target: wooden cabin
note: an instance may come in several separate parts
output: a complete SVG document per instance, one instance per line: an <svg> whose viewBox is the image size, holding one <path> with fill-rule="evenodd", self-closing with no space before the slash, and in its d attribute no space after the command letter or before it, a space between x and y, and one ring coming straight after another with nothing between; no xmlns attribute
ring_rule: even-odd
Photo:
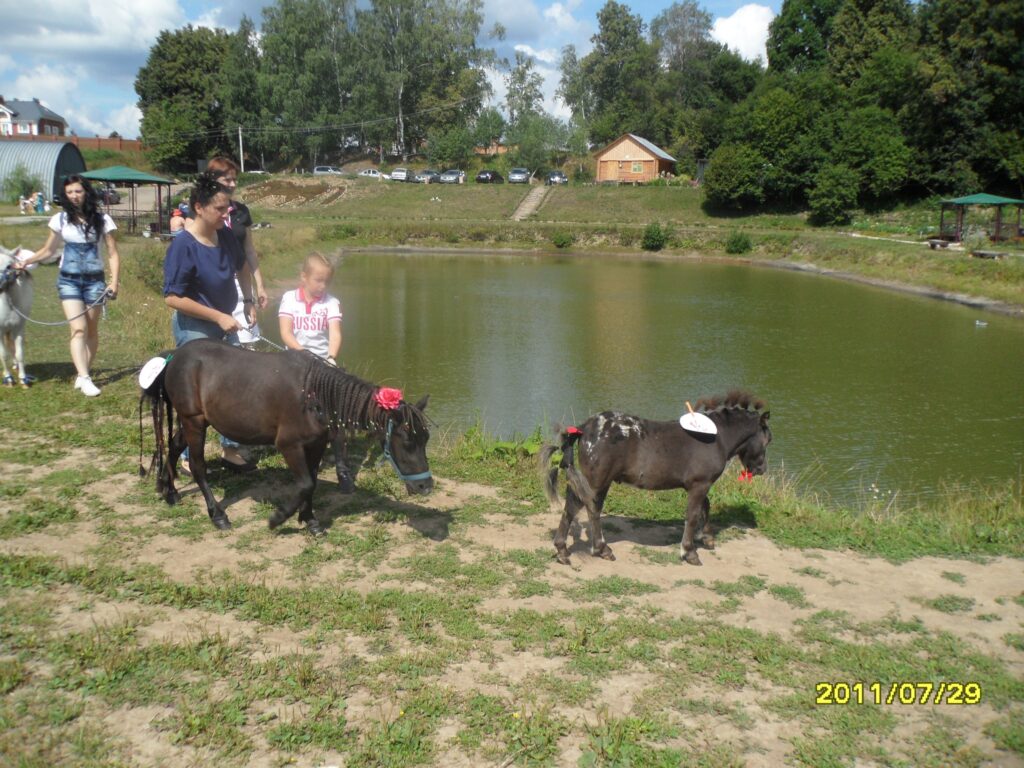
<svg viewBox="0 0 1024 768"><path fill-rule="evenodd" d="M596 180L600 183L646 183L668 174L674 174L676 160L651 142L641 137L628 133L623 135L595 153L597 169Z"/></svg>

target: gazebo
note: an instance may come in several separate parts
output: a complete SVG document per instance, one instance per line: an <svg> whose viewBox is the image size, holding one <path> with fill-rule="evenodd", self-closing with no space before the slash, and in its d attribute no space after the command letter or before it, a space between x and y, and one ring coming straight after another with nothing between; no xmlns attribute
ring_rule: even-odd
<svg viewBox="0 0 1024 768"><path fill-rule="evenodd" d="M130 201L129 230L134 232L137 227L137 186L152 184L157 186L157 232L164 232L163 217L164 209L162 193L163 186L167 186L167 199L170 204L172 181L158 176L124 166L113 166L81 173L84 178L128 186L130 190Z"/></svg>
<svg viewBox="0 0 1024 768"><path fill-rule="evenodd" d="M994 241L1003 240L1013 237L1020 237L1024 232L1021 228L1023 200L1002 197L984 193L980 193L941 202L939 238L960 243L963 239L965 214L968 206L994 206L996 210L994 231L989 238ZM1016 225L1004 221L1003 210L1007 206L1016 206ZM955 213L955 218L951 223L952 227L947 226L946 217L947 211Z"/></svg>

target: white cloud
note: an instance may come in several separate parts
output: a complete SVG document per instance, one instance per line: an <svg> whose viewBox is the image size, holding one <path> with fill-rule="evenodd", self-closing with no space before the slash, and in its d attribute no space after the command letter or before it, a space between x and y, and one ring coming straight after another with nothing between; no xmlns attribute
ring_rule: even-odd
<svg viewBox="0 0 1024 768"><path fill-rule="evenodd" d="M484 11L485 23L483 27L483 32L488 32L495 23L499 23L506 29L506 40L527 41L538 40L545 26L541 14L533 0L521 0L512 4L506 0L484 0Z"/></svg>
<svg viewBox="0 0 1024 768"><path fill-rule="evenodd" d="M564 4L559 2L554 3L544 10L543 14L561 33L574 37L586 34L590 28L589 24L575 18L573 12L580 7L580 0L575 0Z"/></svg>
<svg viewBox="0 0 1024 768"><path fill-rule="evenodd" d="M0 52L0 73L12 70L17 66L13 58Z"/></svg>
<svg viewBox="0 0 1024 768"><path fill-rule="evenodd" d="M112 130L116 130L122 137L129 138L135 137L139 135L142 116L141 112L135 103L129 103L118 109L113 111L107 119L107 125L110 129L107 134Z"/></svg>
<svg viewBox="0 0 1024 768"><path fill-rule="evenodd" d="M560 52L555 49L549 48L538 50L527 44L515 44L514 49L525 54L536 61L549 65L557 66L561 56Z"/></svg>
<svg viewBox="0 0 1024 768"><path fill-rule="evenodd" d="M185 16L177 0L148 0L144 4L131 0L39 0L35 2L16 3L17 12L10 16L5 8L5 26L4 45L6 50L41 57L78 54L81 60L105 52L146 52L161 30L176 28L185 22Z"/></svg>
<svg viewBox="0 0 1024 768"><path fill-rule="evenodd" d="M37 97L43 105L60 113L60 107L67 103L78 87L80 79L86 74L81 66L70 68L57 68L44 64L20 73L13 82L13 89L7 94L9 98L27 100Z"/></svg>
<svg viewBox="0 0 1024 768"><path fill-rule="evenodd" d="M770 7L754 4L749 4L743 6L730 16L715 19L711 33L712 38L736 51L746 60L753 61L759 58L766 62L766 43L768 35L768 27L775 15Z"/></svg>

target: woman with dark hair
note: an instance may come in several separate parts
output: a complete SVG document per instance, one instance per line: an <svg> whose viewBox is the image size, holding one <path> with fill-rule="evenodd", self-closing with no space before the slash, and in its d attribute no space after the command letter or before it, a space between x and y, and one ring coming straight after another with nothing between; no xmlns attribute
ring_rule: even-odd
<svg viewBox="0 0 1024 768"><path fill-rule="evenodd" d="M98 323L105 297L115 298L118 290L120 260L113 233L117 228L111 217L100 210L97 196L88 180L78 175L71 175L65 179L60 200L63 211L51 217L48 225L51 231L45 244L21 266L44 261L55 254L59 241L63 241L57 286L64 313L68 319L71 333L70 352L77 374L74 387L90 398L99 395L101 390L91 380L90 367L98 350ZM109 286L105 281L104 261L100 251L100 242L105 243L110 274Z"/></svg>
<svg viewBox="0 0 1024 768"><path fill-rule="evenodd" d="M210 338L238 345L238 332L244 325L233 316L238 290L235 283L237 279L245 296L251 296L251 286L248 271L243 269L247 257L231 230L224 225L230 209L230 197L227 189L210 173L202 173L197 179L190 195L190 205L195 217L186 221L184 229L171 242L164 261L164 288L165 302L174 312L172 316L172 331L177 347L198 338ZM224 452L222 463L229 469L244 471L256 468L240 455L237 444L222 437L221 441ZM252 324L255 318L252 300L246 299L245 323Z"/></svg>

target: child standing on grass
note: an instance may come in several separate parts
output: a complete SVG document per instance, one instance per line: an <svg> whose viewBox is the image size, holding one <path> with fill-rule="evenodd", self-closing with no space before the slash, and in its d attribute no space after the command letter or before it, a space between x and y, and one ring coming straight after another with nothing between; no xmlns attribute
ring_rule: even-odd
<svg viewBox="0 0 1024 768"><path fill-rule="evenodd" d="M282 342L290 349L311 351L335 366L342 344L342 313L339 300L328 293L334 267L323 255L313 252L305 258L300 273L300 284L297 289L287 292L282 298L279 310L279 325Z"/></svg>

